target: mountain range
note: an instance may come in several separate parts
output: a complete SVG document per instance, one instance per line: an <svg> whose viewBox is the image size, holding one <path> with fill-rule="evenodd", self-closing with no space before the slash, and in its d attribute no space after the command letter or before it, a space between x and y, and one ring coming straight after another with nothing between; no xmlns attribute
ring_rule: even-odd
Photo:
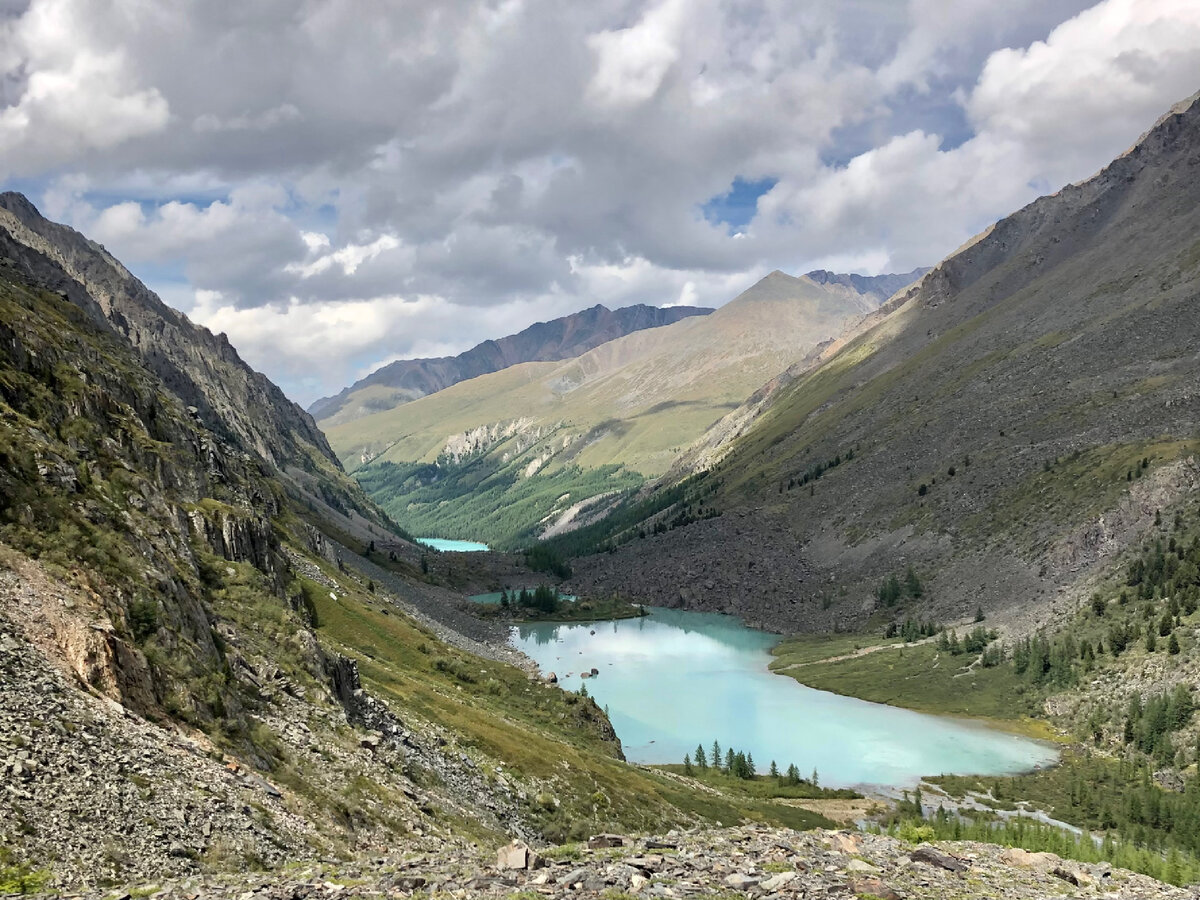
<svg viewBox="0 0 1200 900"><path fill-rule="evenodd" d="M321 421L340 459L386 510L409 529L512 547L534 535L554 534L596 513L594 502L609 502L666 471L678 453L769 378L839 334L854 320L877 308L895 283L910 283L922 270L906 275L852 280L816 273L821 280L773 272L714 313L632 333L565 361L524 363L466 381L413 402L343 424Z"/></svg>
<svg viewBox="0 0 1200 900"><path fill-rule="evenodd" d="M325 423L325 427L342 424L436 392L460 382L525 362L562 360L577 356L599 345L636 331L664 326L691 316L706 315L713 310L686 306L662 308L639 304L612 310L598 304L591 308L547 322L539 322L516 334L482 343L455 357L401 360L390 363L344 389L337 396L318 399L309 408L310 414Z"/></svg>

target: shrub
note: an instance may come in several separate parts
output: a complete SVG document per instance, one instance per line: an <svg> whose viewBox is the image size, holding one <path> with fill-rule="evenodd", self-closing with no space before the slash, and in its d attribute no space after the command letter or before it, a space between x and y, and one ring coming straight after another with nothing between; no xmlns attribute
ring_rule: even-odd
<svg viewBox="0 0 1200 900"><path fill-rule="evenodd" d="M158 604L150 600L135 600L130 604L127 614L130 630L134 637L139 643L143 642L151 636L158 630L160 622Z"/></svg>

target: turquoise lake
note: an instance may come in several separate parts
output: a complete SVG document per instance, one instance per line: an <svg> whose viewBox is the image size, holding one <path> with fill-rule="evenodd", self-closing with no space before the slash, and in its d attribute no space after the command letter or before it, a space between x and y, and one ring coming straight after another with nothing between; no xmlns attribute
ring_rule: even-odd
<svg viewBox="0 0 1200 900"><path fill-rule="evenodd" d="M446 552L477 552L489 550L488 544L469 541L422 537L416 539L417 543L424 545L436 550Z"/></svg>
<svg viewBox="0 0 1200 900"><path fill-rule="evenodd" d="M806 777L815 767L824 786L912 786L922 777L943 774L1013 774L1056 763L1058 754L1051 746L964 720L926 715L810 689L785 676L769 673L770 652L779 637L747 628L731 616L652 608L648 617L586 624L535 623L513 627L512 644L535 660L544 672L555 672L563 688L578 691L582 683L609 715L630 761L642 763L678 763L701 742L707 750L715 738L723 747L751 753L761 773L775 760L781 769L794 762ZM583 682L579 672L597 668L600 674Z"/></svg>

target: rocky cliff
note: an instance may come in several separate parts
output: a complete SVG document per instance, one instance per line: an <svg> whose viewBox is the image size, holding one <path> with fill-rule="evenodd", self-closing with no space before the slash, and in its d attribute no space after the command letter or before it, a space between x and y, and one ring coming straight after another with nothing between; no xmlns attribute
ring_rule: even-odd
<svg viewBox="0 0 1200 900"><path fill-rule="evenodd" d="M309 415L290 401L268 379L245 364L224 335L214 335L165 305L103 248L68 227L47 221L24 196L14 193L0 194L0 225L9 244L9 255L22 258L28 275L65 292L68 299L81 305L98 325L106 327L127 340L147 367L186 405L196 407L200 419L217 434L234 438L278 468L293 464L311 469L313 452L332 462L334 458L324 437ZM34 252L14 252L13 242Z"/></svg>

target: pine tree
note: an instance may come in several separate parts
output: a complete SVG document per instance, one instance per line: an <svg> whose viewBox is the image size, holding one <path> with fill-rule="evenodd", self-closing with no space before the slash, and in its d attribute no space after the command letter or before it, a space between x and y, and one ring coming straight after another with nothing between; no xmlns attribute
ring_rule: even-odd
<svg viewBox="0 0 1200 900"><path fill-rule="evenodd" d="M689 754L685 754L683 762L684 770L684 774L690 776L694 775L693 765Z"/></svg>
<svg viewBox="0 0 1200 900"><path fill-rule="evenodd" d="M904 588L909 597L915 599L920 598L923 594L923 586L913 567L909 565L906 571Z"/></svg>
<svg viewBox="0 0 1200 900"><path fill-rule="evenodd" d="M716 740L714 740L712 745L710 757L709 756L710 762L713 768L719 771L721 770L722 757L720 743Z"/></svg>
<svg viewBox="0 0 1200 900"><path fill-rule="evenodd" d="M708 766L708 762L706 756L705 751L702 745L698 744L694 754L696 765L702 770L706 770Z"/></svg>
<svg viewBox="0 0 1200 900"><path fill-rule="evenodd" d="M1168 651L1170 655L1177 655L1182 651L1176 635L1174 631L1172 631L1168 644Z"/></svg>
<svg viewBox="0 0 1200 900"><path fill-rule="evenodd" d="M819 787L818 773L816 768L814 767L811 778L811 784L815 787Z"/></svg>
<svg viewBox="0 0 1200 900"><path fill-rule="evenodd" d="M755 765L753 759L752 754L748 752L746 756L746 766L747 778L754 778L757 774Z"/></svg>
<svg viewBox="0 0 1200 900"><path fill-rule="evenodd" d="M728 774L737 774L735 769L736 761L735 751L730 747L726 752L724 771Z"/></svg>
<svg viewBox="0 0 1200 900"><path fill-rule="evenodd" d="M779 775L779 771L776 762L772 759L770 763L769 772L770 776L778 781Z"/></svg>
<svg viewBox="0 0 1200 900"><path fill-rule="evenodd" d="M790 763L786 772L786 779L789 785L797 785L801 781L797 765Z"/></svg>

